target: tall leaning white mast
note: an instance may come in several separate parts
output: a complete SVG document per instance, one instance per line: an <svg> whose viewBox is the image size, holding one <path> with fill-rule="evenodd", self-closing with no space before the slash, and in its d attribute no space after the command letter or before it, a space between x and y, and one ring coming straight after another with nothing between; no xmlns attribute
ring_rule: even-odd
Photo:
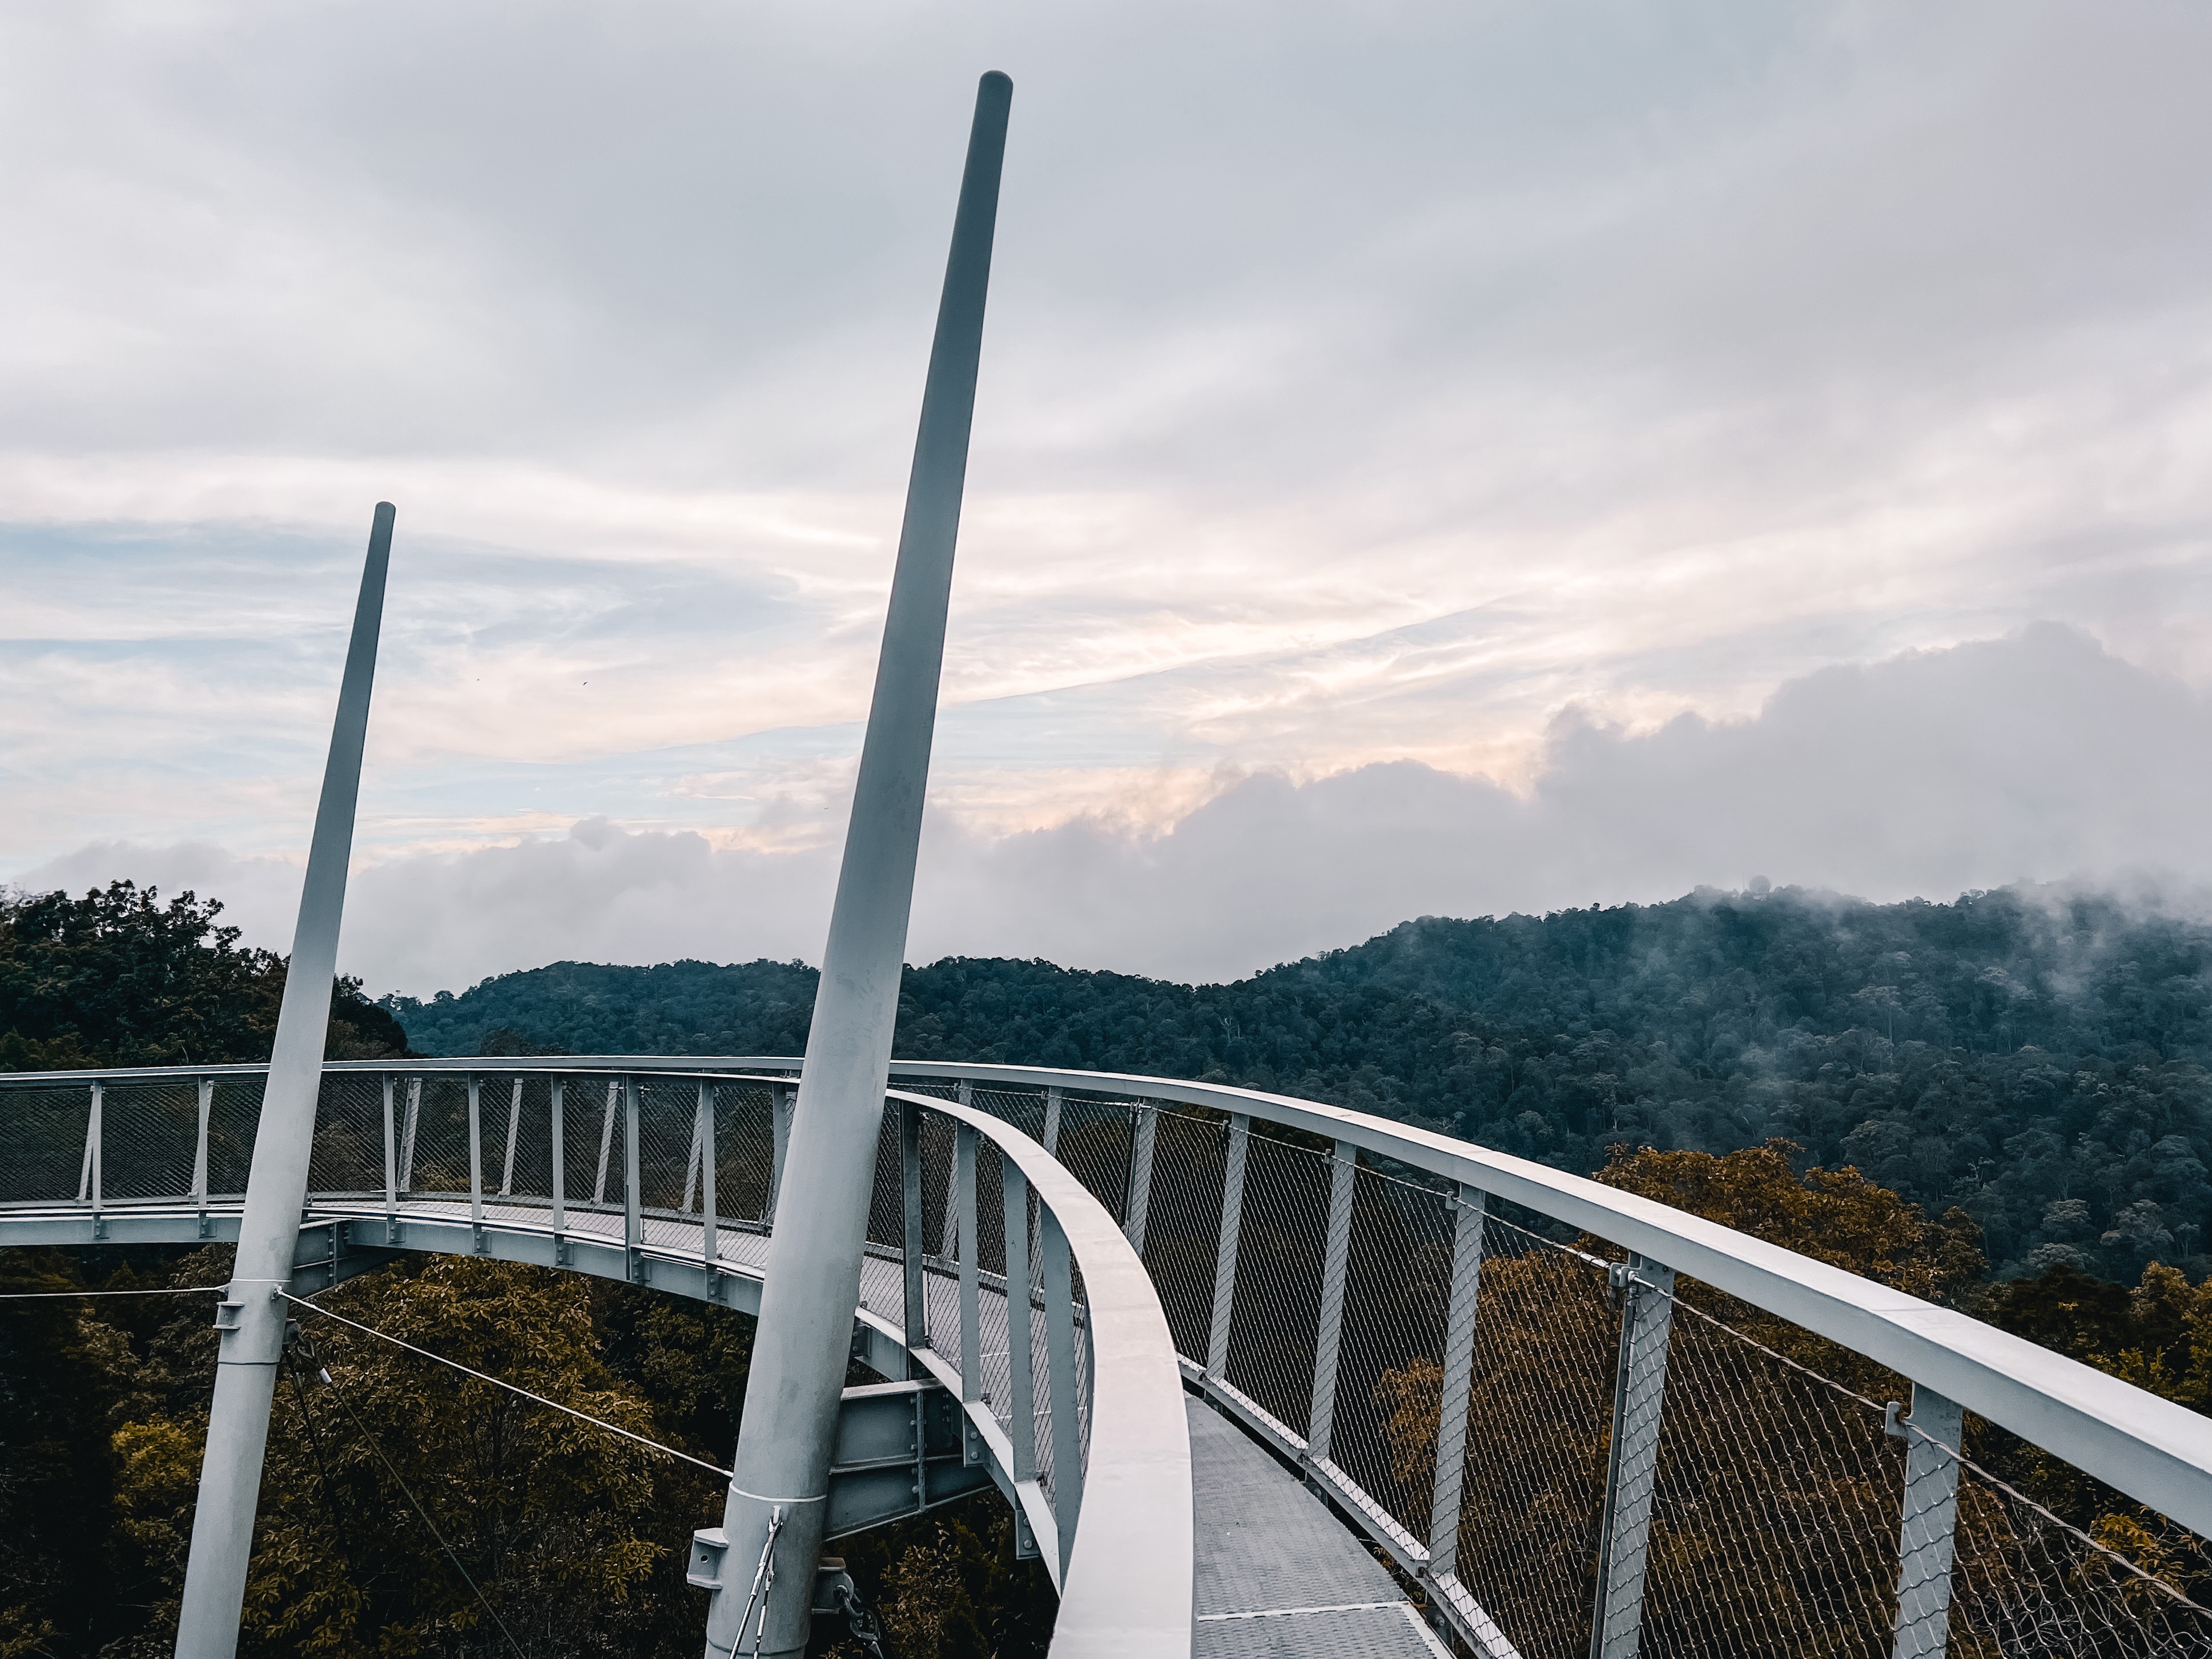
<svg viewBox="0 0 2212 1659"><path fill-rule="evenodd" d="M387 502L376 507L315 823L294 943L253 1150L234 1270L217 1315L221 1346L178 1632L178 1659L227 1659L235 1652L273 1395L287 1322L283 1294L290 1281L305 1199L395 509Z"/></svg>
<svg viewBox="0 0 2212 1659"><path fill-rule="evenodd" d="M808 1637L813 1579L823 1536L833 1433L848 1364L911 903L972 417L1012 80L994 71L981 76L933 347L878 668L777 1209L732 1485L726 1496L720 1583L709 1601L708 1656L802 1654Z"/></svg>

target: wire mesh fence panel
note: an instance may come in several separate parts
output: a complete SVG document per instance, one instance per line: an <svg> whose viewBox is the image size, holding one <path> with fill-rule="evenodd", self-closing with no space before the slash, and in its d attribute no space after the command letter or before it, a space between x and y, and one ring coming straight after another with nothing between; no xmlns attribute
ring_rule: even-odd
<svg viewBox="0 0 2212 1659"><path fill-rule="evenodd" d="M1006 1165L998 1148L983 1139L977 1147L977 1262L979 1275L996 1276L1003 1293L994 1294L988 1285L979 1285L977 1341L981 1392L1001 1426L1010 1428L1012 1421L1009 1333L1013 1311L1004 1280L1006 1266L1003 1186Z"/></svg>
<svg viewBox="0 0 2212 1659"><path fill-rule="evenodd" d="M586 1075L565 1079L562 1092L562 1158L565 1205L579 1207L620 1207L625 1202L621 1090L619 1082Z"/></svg>
<svg viewBox="0 0 2212 1659"><path fill-rule="evenodd" d="M1425 1540L1432 1486L1453 1241L1453 1212L1446 1196L1363 1169L1354 1177L1331 1459L1415 1540Z"/></svg>
<svg viewBox="0 0 2212 1659"><path fill-rule="evenodd" d="M1589 1650L1595 1561L1602 1509L1620 1331L1603 1267L1555 1245L1495 1214L1486 1220L1475 1322L1457 1556L1460 1579L1528 1659L1581 1659Z"/></svg>
<svg viewBox="0 0 2212 1659"><path fill-rule="evenodd" d="M471 1155L468 1121L468 1079L451 1073L431 1073L422 1078L419 1097L410 1095L409 1115L414 1123L411 1190L423 1194L465 1193L470 1189Z"/></svg>
<svg viewBox="0 0 2212 1659"><path fill-rule="evenodd" d="M876 1165L866 1237L869 1243L902 1252L904 1241L903 1176L899 1133L899 1103L890 1102L884 1111L878 1142Z"/></svg>
<svg viewBox="0 0 2212 1659"><path fill-rule="evenodd" d="M222 1077L212 1080L208 1152L208 1196L234 1197L242 1195L246 1188L264 1086L264 1078L258 1074Z"/></svg>
<svg viewBox="0 0 2212 1659"><path fill-rule="evenodd" d="M718 1214L723 1217L764 1221L772 1176L774 1158L773 1088L766 1084L731 1082L715 1085L714 1111Z"/></svg>
<svg viewBox="0 0 2212 1659"><path fill-rule="evenodd" d="M503 1196L536 1200L550 1198L551 1188L550 1077L538 1072L501 1079L495 1114L488 1112L487 1135L495 1119L498 1127L499 1153L495 1167L488 1146L486 1158L486 1184Z"/></svg>
<svg viewBox="0 0 2212 1659"><path fill-rule="evenodd" d="M1319 1316L1322 1273L1328 1219L1330 1163L1322 1154L1255 1134L1249 1139L1226 1367L1226 1379L1301 1437L1308 1434Z"/></svg>
<svg viewBox="0 0 2212 1659"><path fill-rule="evenodd" d="M920 1160L922 1249L925 1255L953 1259L957 1246L957 1206L951 1202L951 1182L954 1158L954 1121L939 1112L924 1110L920 1122Z"/></svg>
<svg viewBox="0 0 2212 1659"><path fill-rule="evenodd" d="M1131 1109L1127 1102L1072 1097L1064 1103L1056 1157L1110 1212L1117 1224L1126 1224L1127 1194L1133 1141Z"/></svg>
<svg viewBox="0 0 2212 1659"><path fill-rule="evenodd" d="M977 1086L973 1089L969 1103L976 1109L985 1111L1009 1124L1033 1139L1042 1141L1046 1106L1046 1093L1040 1090L1010 1090ZM957 1085L946 1085L947 1094L957 1092Z"/></svg>
<svg viewBox="0 0 2212 1659"><path fill-rule="evenodd" d="M1162 1304L1179 1354L1201 1364L1207 1354L1225 1170L1228 1125L1224 1119L1161 1111L1158 1118L1144 1260Z"/></svg>
<svg viewBox="0 0 2212 1659"><path fill-rule="evenodd" d="M2084 1529L2073 1529L2017 1490L1972 1467L1960 1468L1947 1652L1959 1659L1995 1659L2001 1655L2064 1656L2069 1659L2198 1659L2212 1654L2212 1613L2203 1604L2212 1581L2212 1555L2204 1540L2123 1499L2088 1506L2100 1511ZM1969 1449L1979 1437L1969 1428Z"/></svg>
<svg viewBox="0 0 2212 1659"><path fill-rule="evenodd" d="M696 1203L696 1160L702 1146L697 1114L699 1084L695 1079L668 1079L648 1075L638 1078L638 1162L641 1209L677 1213L686 1209L687 1188Z"/></svg>
<svg viewBox="0 0 2212 1659"><path fill-rule="evenodd" d="M307 1188L312 1194L350 1195L382 1193L385 1176L381 1079L371 1073L327 1071L323 1076L316 1105Z"/></svg>
<svg viewBox="0 0 2212 1659"><path fill-rule="evenodd" d="M13 1203L52 1203L75 1200L80 1189L91 1103L88 1084L58 1087L28 1086L9 1089L0 1099L0 1201Z"/></svg>
<svg viewBox="0 0 2212 1659"><path fill-rule="evenodd" d="M198 1133L198 1091L196 1080L177 1079L152 1083L131 1082L109 1086L105 1090L102 1113L103 1194L111 1200L183 1196L191 1191Z"/></svg>
<svg viewBox="0 0 2212 1659"><path fill-rule="evenodd" d="M1657 1654L1878 1657L1890 1652L1896 1601L1904 1448L1884 1433L1883 1413L1717 1322L1678 1295L1672 1326L1644 1579L1644 1651ZM1802 1359L1817 1358L1818 1340L1792 1327L1778 1335L1778 1348Z"/></svg>

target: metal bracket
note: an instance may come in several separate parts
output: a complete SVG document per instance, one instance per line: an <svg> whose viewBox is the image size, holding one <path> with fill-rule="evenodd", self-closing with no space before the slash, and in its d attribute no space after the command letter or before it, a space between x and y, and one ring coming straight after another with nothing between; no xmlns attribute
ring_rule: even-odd
<svg viewBox="0 0 2212 1659"><path fill-rule="evenodd" d="M831 1456L825 1536L837 1537L920 1513L991 1484L988 1465L970 1458L971 1426L957 1397L931 1378L847 1389L842 1395Z"/></svg>

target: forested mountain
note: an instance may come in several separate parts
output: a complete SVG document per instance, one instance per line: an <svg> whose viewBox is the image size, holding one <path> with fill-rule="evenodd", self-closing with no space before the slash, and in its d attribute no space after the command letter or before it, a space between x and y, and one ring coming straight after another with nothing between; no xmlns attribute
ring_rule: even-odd
<svg viewBox="0 0 2212 1659"><path fill-rule="evenodd" d="M1364 943L1223 985L1190 986L1008 959L948 959L907 972L896 1051L902 1057L1050 1064L1234 1082L1428 1122L1474 1140L1588 1173L1620 1142L1718 1152L1786 1137L1816 1164L1850 1164L1937 1212L1960 1205L1984 1225L1991 1261L2013 1272L2063 1263L2133 1281L2148 1260L2185 1261L2199 1274L2212 1196L2212 927L2093 896L2014 889L1885 906L1786 888L1741 894L1704 890L1672 902L1464 921L1424 917ZM803 964L762 962L724 968L691 961L645 969L567 963L489 979L457 996L383 1000L421 1052L459 1054L526 1044L571 1052L793 1054L803 1048L815 977Z"/></svg>

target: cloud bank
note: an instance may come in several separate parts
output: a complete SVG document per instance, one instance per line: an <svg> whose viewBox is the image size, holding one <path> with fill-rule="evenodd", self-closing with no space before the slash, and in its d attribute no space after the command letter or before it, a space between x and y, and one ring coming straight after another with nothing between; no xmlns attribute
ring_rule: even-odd
<svg viewBox="0 0 2212 1659"><path fill-rule="evenodd" d="M1534 787L1524 793L1410 761L1370 765L1301 783L1269 773L1232 780L1162 834L1134 830L1095 814L1012 836L980 835L933 808L908 955L1028 955L1182 980L1219 979L1364 938L1417 914L1476 915L1671 897L1700 884L1737 888L1755 877L1887 899L2069 877L2195 888L2212 881L2212 708L2185 684L2114 657L2078 630L2043 624L2002 639L1824 671L1785 684L1752 719L1712 722L1692 714L1640 734L1571 712L1553 723ZM595 817L505 847L403 857L362 868L353 885L341 963L378 990L457 988L485 975L558 960L818 958L835 875L834 849L720 849L697 832L635 830ZM283 945L298 872L193 845L159 848L112 843L93 846L30 872L27 884L76 886L118 874L222 896L256 942Z"/></svg>

